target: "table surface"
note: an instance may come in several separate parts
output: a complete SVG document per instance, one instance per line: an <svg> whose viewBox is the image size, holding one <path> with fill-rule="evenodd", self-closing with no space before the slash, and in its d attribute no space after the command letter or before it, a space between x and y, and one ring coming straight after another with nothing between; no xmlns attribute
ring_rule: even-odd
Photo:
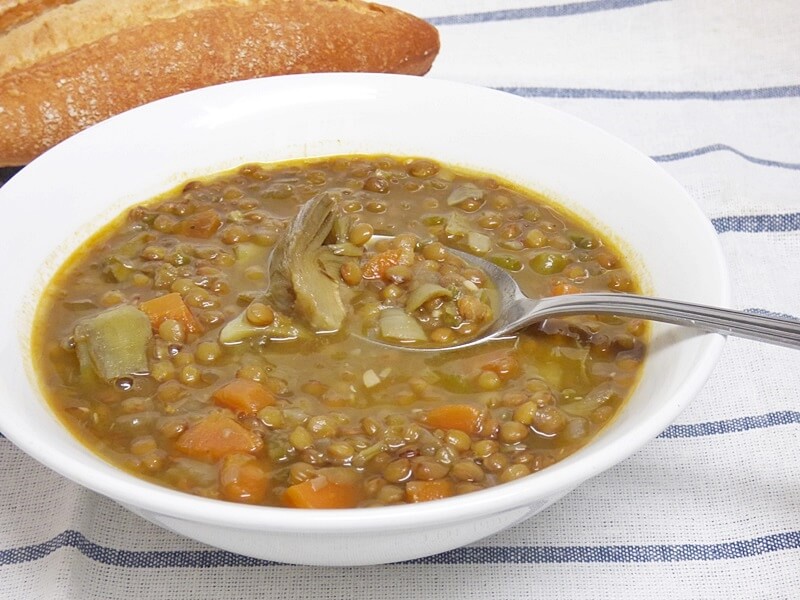
<svg viewBox="0 0 800 600"><path fill-rule="evenodd" d="M23 454L0 436L0 598L127 599L313 598L317 599L510 598L800 598L800 352L729 338L720 363L703 391L673 425L627 461L586 483L547 510L514 528L464 548L410 563L354 568L299 567L245 560L157 528L111 502L62 479ZM800 317L800 3L796 0L589 0L560 3L556 0L400 0L384 2L423 16L439 28L443 47L429 76L502 89L567 112L607 130L649 155L686 188L716 228L729 265L735 308Z"/></svg>

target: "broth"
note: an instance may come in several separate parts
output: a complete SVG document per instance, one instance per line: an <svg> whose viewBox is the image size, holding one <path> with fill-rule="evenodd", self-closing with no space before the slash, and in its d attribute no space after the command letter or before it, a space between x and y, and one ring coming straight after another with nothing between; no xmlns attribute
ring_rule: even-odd
<svg viewBox="0 0 800 600"><path fill-rule="evenodd" d="M370 507L431 500L466 493L527 476L557 462L586 444L614 415L635 386L646 351L647 326L642 320L593 316L549 319L513 337L474 348L421 355L376 345L364 338L392 333L399 342L446 345L476 334L491 317L491 284L477 271L452 259L448 247L479 254L510 271L529 297L590 291L638 292L637 282L619 252L590 227L538 195L488 175L463 171L426 158L342 156L266 165L253 164L195 181L129 210L96 234L62 267L48 287L37 313L33 347L42 386L52 407L82 442L113 464L150 481L193 494L243 503L310 508ZM294 216L322 193L332 201L334 217L321 246L296 253L314 257L302 265L321 286L305 291L289 272L288 295L265 292L271 279L270 254L286 240ZM383 327L387 314L404 321L399 330ZM374 233L393 238L373 245Z"/></svg>

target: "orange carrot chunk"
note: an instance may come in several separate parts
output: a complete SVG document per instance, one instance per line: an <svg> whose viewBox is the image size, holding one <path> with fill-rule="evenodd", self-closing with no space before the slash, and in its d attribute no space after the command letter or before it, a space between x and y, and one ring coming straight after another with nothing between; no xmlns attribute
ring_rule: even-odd
<svg viewBox="0 0 800 600"><path fill-rule="evenodd" d="M362 271L362 277L365 279L378 279L385 278L387 270L391 267L403 264L408 265L413 263L413 254L404 248L400 247L386 250L372 257L365 262Z"/></svg>
<svg viewBox="0 0 800 600"><path fill-rule="evenodd" d="M254 456L247 454L232 454L225 457L220 468L219 476L220 488L223 497L228 500L252 504L260 504L265 500L269 487L268 473L259 463Z"/></svg>
<svg viewBox="0 0 800 600"><path fill-rule="evenodd" d="M237 378L219 388L212 393L212 400L219 406L243 413L256 413L264 407L275 404L275 399L272 393L259 383L248 379L241 379Z"/></svg>
<svg viewBox="0 0 800 600"><path fill-rule="evenodd" d="M406 484L405 495L406 501L414 503L446 498L454 495L454 490L452 482L448 480L435 480L433 481L411 481Z"/></svg>
<svg viewBox="0 0 800 600"><path fill-rule="evenodd" d="M200 238L209 238L218 230L221 225L221 220L214 209L207 209L188 216L182 220L178 227L178 232L189 237Z"/></svg>
<svg viewBox="0 0 800 600"><path fill-rule="evenodd" d="M521 374L521 368L519 362L513 352L506 352L487 361L482 367L483 370L492 371L504 379L515 378Z"/></svg>
<svg viewBox="0 0 800 600"><path fill-rule="evenodd" d="M427 412L425 419L426 424L434 428L445 429L456 429L464 432L468 434L473 434L479 431L481 418L481 411L475 407L463 404L448 404L433 408Z"/></svg>
<svg viewBox="0 0 800 600"><path fill-rule="evenodd" d="M156 331L163 321L170 319L181 322L187 332L196 333L202 331L202 327L184 301L179 292L172 292L146 301L141 303L138 307L149 317L153 329Z"/></svg>
<svg viewBox="0 0 800 600"><path fill-rule="evenodd" d="M212 413L191 426L177 438L175 446L178 450L189 456L200 460L213 461L219 460L227 455L239 453L243 454L256 452L262 448L263 444L261 438L241 425L235 420L227 416L217 413Z"/></svg>
<svg viewBox="0 0 800 600"><path fill-rule="evenodd" d="M288 507L301 508L331 509L340 508L352 508L356 506L360 498L359 491L355 485L344 483L333 483L324 476L320 476L288 487L283 498L284 502Z"/></svg>

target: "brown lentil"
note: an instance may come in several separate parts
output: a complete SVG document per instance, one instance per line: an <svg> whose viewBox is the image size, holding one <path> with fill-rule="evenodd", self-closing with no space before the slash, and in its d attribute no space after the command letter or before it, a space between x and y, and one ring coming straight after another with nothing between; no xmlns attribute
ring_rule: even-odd
<svg viewBox="0 0 800 600"><path fill-rule="evenodd" d="M348 261L343 264L340 269L340 274L344 282L349 286L354 287L360 284L363 276L361 267L354 261Z"/></svg>
<svg viewBox="0 0 800 600"><path fill-rule="evenodd" d="M363 246L373 237L374 229L372 225L366 222L362 222L356 224L350 228L348 235L348 241L357 246Z"/></svg>
<svg viewBox="0 0 800 600"><path fill-rule="evenodd" d="M406 458L400 458L386 465L383 469L383 477L388 481L392 483L400 483L405 481L412 475L412 467L410 461Z"/></svg>
<svg viewBox="0 0 800 600"><path fill-rule="evenodd" d="M504 483L515 480L530 474L531 472L530 468L524 464L515 464L507 467L500 473L499 480Z"/></svg>
<svg viewBox="0 0 800 600"><path fill-rule="evenodd" d="M645 355L647 326L643 320L578 317L551 320L522 332L515 344L498 343L469 352L444 353L432 360L381 349L342 333L273 344L266 333L233 345L219 343L219 329L244 310L248 324L267 329L301 322L292 310L258 301L269 280L269 256L299 205L323 189L340 198L337 240L343 253L325 268L352 307L352 329L370 337L386 308L403 309L416 288L425 283L445 288L424 296L414 314L430 343L444 346L476 334L491 320L491 283L483 272L456 259L448 248L468 249L470 241L487 239L490 250L476 250L510 269L528 296L608 290L637 291L637 282L618 253L595 232L540 197L490 177L467 174L425 158L339 157L282 165L248 165L227 174L190 182L159 199L135 208L100 234L97 248L87 248L86 258L101 268L88 268L75 257L56 278L51 303L41 308L34 343L43 382L54 382L48 397L72 430L116 465L195 494L245 501L218 480L235 480L234 465L258 465L271 479L262 503L281 506L287 488L320 478L358 488L358 506L382 506L406 502L406 483L444 482L454 494L468 493L531 474L574 452L614 417L635 383ZM83 318L123 304L134 305L177 291L194 321L171 313L154 322L147 351L147 373L129 374L110 382L80 376L74 330L78 305ZM208 461L181 450L185 434L207 419L223 417L230 432L239 427L258 449L235 453L239 458ZM186 220L213 212L221 223L206 239L184 235ZM231 408L216 392L237 378L257 385ZM611 390L601 403L581 410L581 399ZM380 253L387 262L371 273L366 265ZM437 408L449 416L440 422L428 418ZM375 240L376 233L396 236L391 240ZM77 411L74 397L87 399ZM449 207L449 198L464 199Z"/></svg>

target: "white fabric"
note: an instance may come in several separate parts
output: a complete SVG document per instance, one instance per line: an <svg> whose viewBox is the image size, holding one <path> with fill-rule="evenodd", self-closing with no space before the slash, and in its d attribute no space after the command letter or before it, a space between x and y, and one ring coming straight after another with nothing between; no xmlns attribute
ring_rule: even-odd
<svg viewBox="0 0 800 600"><path fill-rule="evenodd" d="M703 392L671 428L628 460L585 484L543 513L507 531L462 549L413 563L361 568L316 568L269 564L222 552L159 529L105 499L69 483L25 456L3 437L0 446L0 598L218 600L222 598L414 599L563 598L576 599L679 598L800 599L800 352L731 338L719 365ZM558 4L540 0L396 0L387 2L429 19L441 29L442 49L430 76L507 89L591 121L650 155L685 186L717 228L729 264L735 307L800 317L800 3L795 0L590 0Z"/></svg>

